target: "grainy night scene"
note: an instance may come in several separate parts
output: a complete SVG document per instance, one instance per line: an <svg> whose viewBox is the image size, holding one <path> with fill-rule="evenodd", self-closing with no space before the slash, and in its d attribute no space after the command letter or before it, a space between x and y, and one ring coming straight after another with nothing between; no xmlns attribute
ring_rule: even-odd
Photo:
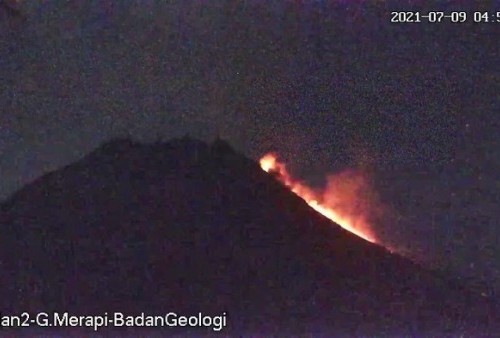
<svg viewBox="0 0 500 338"><path fill-rule="evenodd" d="M0 0L0 335L57 335L164 336L459 337L500 336L500 52L500 7L497 1L228 0L134 1Z"/></svg>

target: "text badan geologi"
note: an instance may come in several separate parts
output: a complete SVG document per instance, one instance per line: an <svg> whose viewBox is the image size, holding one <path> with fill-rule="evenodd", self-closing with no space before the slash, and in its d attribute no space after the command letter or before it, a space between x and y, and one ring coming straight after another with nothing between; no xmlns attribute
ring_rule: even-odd
<svg viewBox="0 0 500 338"><path fill-rule="evenodd" d="M175 312L170 312L164 315L149 315L142 313L135 315L126 315L120 312L108 313L101 315L92 315L80 316L72 315L67 312L60 313L56 312L50 314L45 312L41 312L35 315L24 312L19 315L10 315L0 314L0 328L7 328L38 327L87 327L92 328L96 331L104 327L166 327L209 328L215 331L221 331L227 324L227 315L225 312L219 315L213 316L203 314L200 312L195 315L181 315Z"/></svg>

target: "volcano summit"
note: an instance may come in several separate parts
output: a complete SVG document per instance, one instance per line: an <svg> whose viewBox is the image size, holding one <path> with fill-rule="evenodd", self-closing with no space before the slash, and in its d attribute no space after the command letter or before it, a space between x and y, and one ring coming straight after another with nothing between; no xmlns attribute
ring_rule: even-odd
<svg viewBox="0 0 500 338"><path fill-rule="evenodd" d="M316 336L401 336L494 335L496 313L493 301L469 291L458 282L426 269L348 232L311 208L306 202L260 168L258 163L237 153L225 141L217 140L212 145L184 137L165 143L141 144L125 139L115 140L105 144L76 163L44 176L12 195L2 206L0 216L1 314L67 312L78 317L119 312L133 317L142 314L164 316L170 312L190 316L227 314L227 326L221 332L226 334L295 335L307 333ZM152 334L214 334L209 328L153 328Z"/></svg>

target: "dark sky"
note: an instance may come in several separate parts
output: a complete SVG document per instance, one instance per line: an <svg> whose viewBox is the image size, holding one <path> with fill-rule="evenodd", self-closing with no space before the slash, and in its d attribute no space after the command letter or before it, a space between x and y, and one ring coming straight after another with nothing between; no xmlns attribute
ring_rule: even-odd
<svg viewBox="0 0 500 338"><path fill-rule="evenodd" d="M130 135L144 141L190 135L210 141L218 134L230 141L237 149L255 159L270 150L276 150L290 166L293 173L317 185L327 173L369 163L377 190L392 216L377 227L386 241L403 246L413 255L469 275L478 275L492 283L500 283L500 160L499 51L500 23L473 23L473 11L500 11L493 0L474 5L475 1L393 1L126 1L68 1L19 2L24 17L11 17L0 9L0 199L42 174L80 158L110 137ZM469 16L466 23L389 23L392 10L444 11L465 10Z"/></svg>

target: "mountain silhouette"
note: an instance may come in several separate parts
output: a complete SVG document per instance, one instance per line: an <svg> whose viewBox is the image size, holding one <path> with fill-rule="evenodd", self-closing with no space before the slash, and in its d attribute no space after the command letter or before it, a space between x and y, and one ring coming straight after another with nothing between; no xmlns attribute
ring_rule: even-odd
<svg viewBox="0 0 500 338"><path fill-rule="evenodd" d="M132 314L144 312L154 315L173 311L186 314L227 314L226 334L273 334L287 336L306 333L316 336L358 336L363 335L402 336L493 335L497 329L495 304L492 300L468 290L463 285L353 235L316 212L253 161L236 152L227 142L218 139L211 144L186 137L165 142L143 144L127 139L117 139L104 144L77 162L43 176L12 195L0 208L1 314L66 311L72 314L99 314L116 311ZM185 329L162 328L161 334L189 332ZM193 330L195 335L214 333L208 329Z"/></svg>

